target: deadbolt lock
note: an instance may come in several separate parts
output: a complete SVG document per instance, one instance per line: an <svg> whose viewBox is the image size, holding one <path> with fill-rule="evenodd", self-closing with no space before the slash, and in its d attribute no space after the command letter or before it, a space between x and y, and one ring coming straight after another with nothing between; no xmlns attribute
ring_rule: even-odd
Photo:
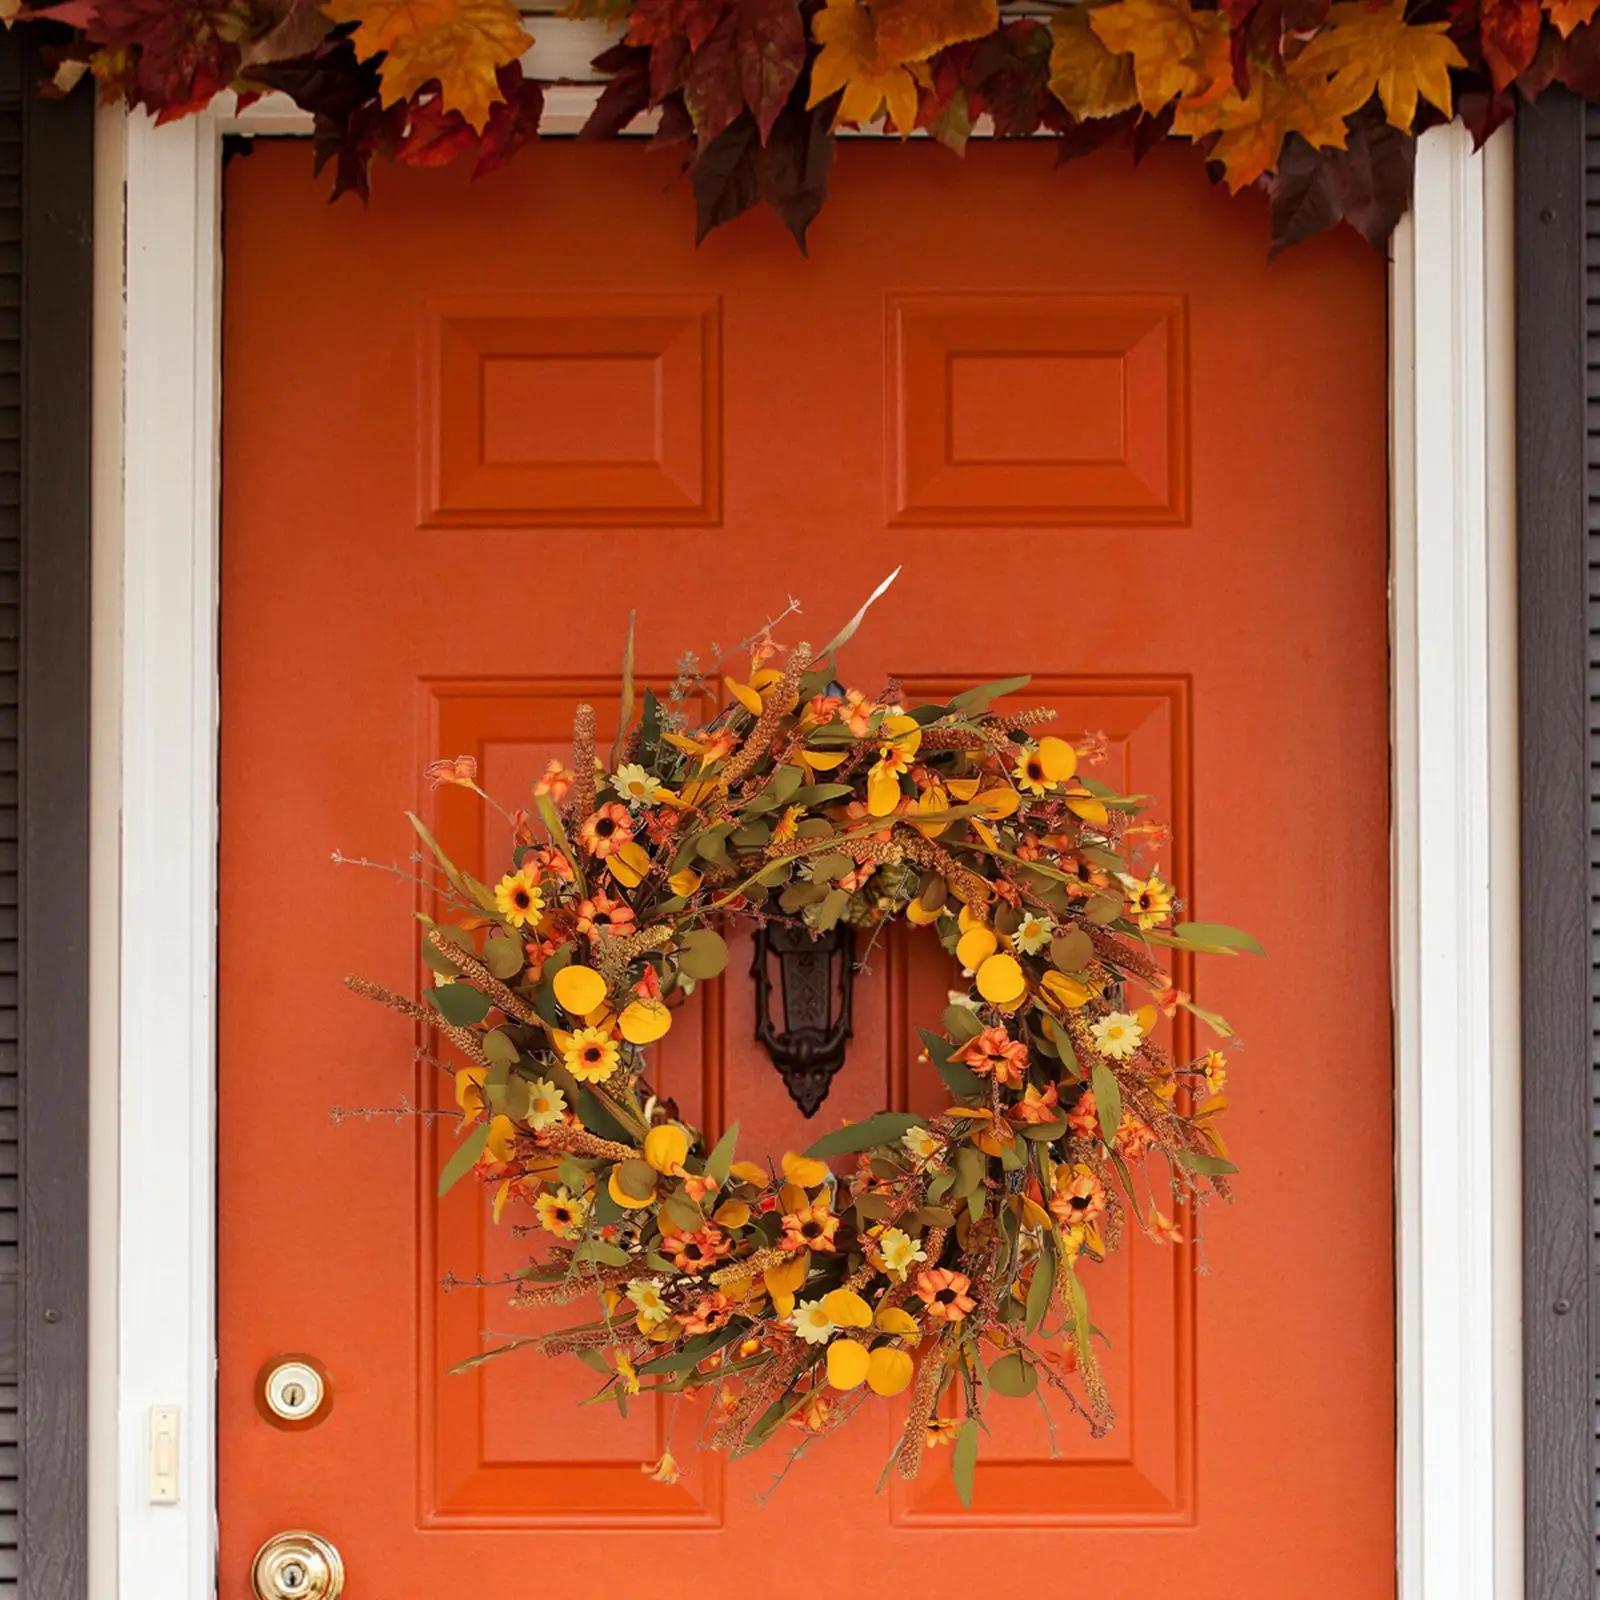
<svg viewBox="0 0 1600 1600"><path fill-rule="evenodd" d="M263 1418L275 1427L292 1430L314 1427L326 1417L332 1406L332 1388L326 1369L312 1357L299 1354L278 1355L265 1363L258 1374L256 1388L257 1407Z"/></svg>
<svg viewBox="0 0 1600 1600"><path fill-rule="evenodd" d="M344 1566L338 1550L330 1543L314 1533L299 1530L280 1533L265 1542L255 1556L251 1573L252 1592L257 1600L337 1600L344 1588Z"/></svg>

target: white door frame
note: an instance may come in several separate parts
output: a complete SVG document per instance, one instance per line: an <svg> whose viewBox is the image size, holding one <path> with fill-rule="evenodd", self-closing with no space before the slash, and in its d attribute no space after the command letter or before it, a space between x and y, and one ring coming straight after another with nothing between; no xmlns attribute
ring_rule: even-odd
<svg viewBox="0 0 1600 1600"><path fill-rule="evenodd" d="M215 1586L215 1086L220 217L220 138L229 130L304 131L301 114L264 102L240 119L223 108L158 129L146 118L103 112L97 439L96 787L94 1104L103 1108L93 1158L97 1300L91 1571L93 1600L207 1600ZM1396 234L1391 272L1393 849L1399 1411L1398 1591L1401 1600L1517 1600L1521 1596L1520 1127L1513 484L1510 146L1504 136L1475 156L1462 129L1449 126L1419 141L1415 210ZM149 1411L173 1404L182 1408L181 1495L175 1506L150 1503ZM593 96L581 87L552 94L546 125L575 127ZM119 222L126 227L123 272L102 242ZM1309 1243L1338 1261L1332 1230ZM564 59L540 73L573 76Z"/></svg>

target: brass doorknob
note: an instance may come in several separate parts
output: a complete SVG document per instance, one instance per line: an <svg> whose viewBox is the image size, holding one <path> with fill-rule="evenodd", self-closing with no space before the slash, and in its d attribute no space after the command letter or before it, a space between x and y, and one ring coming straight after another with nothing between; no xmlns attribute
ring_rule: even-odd
<svg viewBox="0 0 1600 1600"><path fill-rule="evenodd" d="M311 1532L296 1530L277 1534L265 1542L255 1556L251 1573L252 1591L257 1600L337 1600L344 1588L344 1565L338 1550L328 1541Z"/></svg>

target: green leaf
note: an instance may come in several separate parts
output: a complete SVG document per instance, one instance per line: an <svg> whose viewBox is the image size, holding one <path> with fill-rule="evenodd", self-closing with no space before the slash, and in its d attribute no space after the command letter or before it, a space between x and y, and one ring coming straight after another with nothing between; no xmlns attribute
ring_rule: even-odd
<svg viewBox="0 0 1600 1600"><path fill-rule="evenodd" d="M1181 1149L1175 1153L1180 1164L1190 1170L1206 1176L1225 1175L1235 1173L1239 1170L1235 1164L1219 1156L1187 1149Z"/></svg>
<svg viewBox="0 0 1600 1600"><path fill-rule="evenodd" d="M660 704L653 690L645 688L642 698L641 729L639 760L647 769L651 767L657 754L661 730L661 717Z"/></svg>
<svg viewBox="0 0 1600 1600"><path fill-rule="evenodd" d="M1114 921L1121 915L1122 901L1115 896L1102 894L1093 896L1087 903L1084 913L1086 920L1093 925L1104 926Z"/></svg>
<svg viewBox="0 0 1600 1600"><path fill-rule="evenodd" d="M1084 1076L1068 1030L1057 1023L1055 1019L1047 1016L1045 1024L1051 1039L1054 1043L1064 1066L1072 1077L1081 1082Z"/></svg>
<svg viewBox="0 0 1600 1600"><path fill-rule="evenodd" d="M611 751L610 764L613 772L618 765L627 730L632 719L635 700L634 672L635 660L635 612L630 610L627 636L623 656L617 730Z"/></svg>
<svg viewBox="0 0 1600 1600"><path fill-rule="evenodd" d="M417 834L428 848L448 880L463 898L473 899L471 891L462 875L438 844L430 830L414 813L406 812L407 816Z"/></svg>
<svg viewBox="0 0 1600 1600"><path fill-rule="evenodd" d="M577 886L581 891L586 887L581 863L572 848L554 801L549 794L539 794L534 796L536 809L551 839L572 868Z"/></svg>
<svg viewBox="0 0 1600 1600"><path fill-rule="evenodd" d="M592 1238L585 1241L574 1253L574 1261L596 1261L605 1265L618 1266L626 1264L630 1259L628 1253L619 1247L597 1238Z"/></svg>
<svg viewBox="0 0 1600 1600"><path fill-rule="evenodd" d="M1047 1238L1038 1258L1028 1292L1025 1306L1027 1331L1031 1334L1039 1328L1048 1310L1055 1284L1055 1254L1053 1240Z"/></svg>
<svg viewBox="0 0 1600 1600"><path fill-rule="evenodd" d="M1018 1352L1010 1352L996 1359L987 1369L987 1381L997 1394L1010 1398L1025 1398L1033 1393L1039 1384L1036 1368Z"/></svg>
<svg viewBox="0 0 1600 1600"><path fill-rule="evenodd" d="M706 1175L716 1180L719 1184L727 1180L734 1157L740 1125L736 1122L727 1128L709 1154L706 1163Z"/></svg>
<svg viewBox="0 0 1600 1600"><path fill-rule="evenodd" d="M423 930L421 952L425 965L435 972L454 978L460 970L444 952L439 949L431 936L434 931L458 947L470 949L470 941L460 930L437 924L434 928Z"/></svg>
<svg viewBox="0 0 1600 1600"><path fill-rule="evenodd" d="M805 786L794 792L790 799L794 803L806 806L813 806L850 795L853 791L851 785L836 783L822 783Z"/></svg>
<svg viewBox="0 0 1600 1600"><path fill-rule="evenodd" d="M957 1098L981 1096L984 1090L983 1080L963 1063L951 1058L951 1045L947 1040L927 1030L919 1030L919 1035L928 1051L930 1060L952 1094Z"/></svg>
<svg viewBox="0 0 1600 1600"><path fill-rule="evenodd" d="M1053 965L1063 972L1071 974L1083 971L1093 958L1094 952L1092 940L1081 928L1074 927L1057 934L1051 939L1050 954Z"/></svg>
<svg viewBox="0 0 1600 1600"><path fill-rule="evenodd" d="M1184 1008L1201 1021L1219 1036L1226 1039L1233 1037L1234 1030L1224 1017L1217 1013L1197 1006L1187 1001L1180 1001Z"/></svg>
<svg viewBox="0 0 1600 1600"><path fill-rule="evenodd" d="M713 930L704 928L691 931L680 939L677 955L678 966L685 975L697 981L714 978L726 968L728 957L727 946L721 935Z"/></svg>
<svg viewBox="0 0 1600 1600"><path fill-rule="evenodd" d="M948 1036L958 1044L964 1044L977 1036L982 1030L983 1024L977 1013L967 1006L953 1004L946 1007L941 1016L941 1022Z"/></svg>
<svg viewBox="0 0 1600 1600"><path fill-rule="evenodd" d="M1199 950L1236 952L1240 950L1265 956L1266 952L1259 942L1251 934L1227 925L1212 923L1179 923L1173 929L1173 934L1184 945Z"/></svg>
<svg viewBox="0 0 1600 1600"><path fill-rule="evenodd" d="M959 1430L952 1452L952 1477L957 1494L964 1508L971 1509L979 1444L978 1424L975 1418L968 1418Z"/></svg>
<svg viewBox="0 0 1600 1600"><path fill-rule="evenodd" d="M506 935L495 935L487 940L484 949L483 958L492 975L503 982L513 979L521 972L525 962L524 949L520 940Z"/></svg>
<svg viewBox="0 0 1600 1600"><path fill-rule="evenodd" d="M873 592L854 615L815 658L820 662L844 646L854 635L872 605L892 585L902 569L898 566Z"/></svg>
<svg viewBox="0 0 1600 1600"><path fill-rule="evenodd" d="M788 804L804 783L807 773L805 769L787 764L779 767L773 776L769 791L775 805Z"/></svg>
<svg viewBox="0 0 1600 1600"><path fill-rule="evenodd" d="M508 1067L515 1064L520 1054L516 1045L504 1031L497 1029L485 1033L480 1040L485 1056L491 1063Z"/></svg>
<svg viewBox="0 0 1600 1600"><path fill-rule="evenodd" d="M475 1166L483 1151L488 1137L488 1122L483 1121L473 1127L457 1145L441 1172L438 1182L437 1193L441 1197Z"/></svg>
<svg viewBox="0 0 1600 1600"><path fill-rule="evenodd" d="M805 1153L809 1158L822 1159L837 1155L854 1153L879 1146L895 1144L910 1128L925 1126L925 1118L904 1112L884 1111L829 1133L814 1142Z"/></svg>
<svg viewBox="0 0 1600 1600"><path fill-rule="evenodd" d="M1114 1073L1103 1061L1097 1060L1091 1066L1091 1085L1095 1100L1102 1138L1107 1147L1112 1147L1121 1120L1122 1108L1120 1086Z"/></svg>
<svg viewBox="0 0 1600 1600"><path fill-rule="evenodd" d="M694 1233L705 1223L705 1217L698 1207L682 1193L676 1191L665 1198L662 1207L668 1219L681 1233Z"/></svg>
<svg viewBox="0 0 1600 1600"><path fill-rule="evenodd" d="M471 1026L483 1020L491 1006L490 999L462 979L441 987L433 987L427 991L427 998L450 1024L462 1027Z"/></svg>
<svg viewBox="0 0 1600 1600"><path fill-rule="evenodd" d="M957 1200L968 1197L977 1190L987 1171L987 1157L973 1145L962 1145L954 1153L953 1161L956 1177L950 1192L951 1198Z"/></svg>
<svg viewBox="0 0 1600 1600"><path fill-rule="evenodd" d="M950 709L962 712L981 712L987 710L990 704L994 700L1019 691L1027 686L1031 680L1031 675L1022 675L971 687L951 698Z"/></svg>
<svg viewBox="0 0 1600 1600"><path fill-rule="evenodd" d="M1029 1123L1022 1128L1022 1136L1028 1140L1044 1143L1052 1142L1065 1132L1067 1124L1062 1120L1044 1123Z"/></svg>

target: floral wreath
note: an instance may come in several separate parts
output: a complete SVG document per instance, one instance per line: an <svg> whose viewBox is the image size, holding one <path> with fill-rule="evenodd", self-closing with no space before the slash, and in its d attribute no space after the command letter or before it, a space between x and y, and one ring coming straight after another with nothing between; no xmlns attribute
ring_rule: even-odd
<svg viewBox="0 0 1600 1600"><path fill-rule="evenodd" d="M893 681L873 697L833 681L832 660L867 608L818 657L802 642L782 656L768 628L750 641L750 671L711 720L691 728L686 708L709 684L691 660L665 698L633 691L631 635L610 762L599 760L593 707L576 707L571 767L555 761L535 788L535 813L510 812L516 840L509 871L490 887L458 869L415 816L430 881L455 920L424 918L423 957L436 979L422 1003L357 977L348 986L436 1029L466 1059L452 1068L462 1134L440 1177L441 1194L469 1172L493 1188L493 1214L527 1206L546 1250L509 1281L517 1308L599 1300L592 1321L511 1340L461 1363L462 1371L521 1347L580 1356L620 1408L639 1392L715 1389L703 1442L742 1455L792 1422L805 1444L845 1422L865 1395L911 1397L889 1470L916 1477L927 1445L952 1440L956 1489L969 1504L986 1396L1024 1397L1045 1385L1100 1434L1113 1423L1080 1266L1116 1248L1128 1222L1173 1241L1188 1203L1227 1190L1222 1053L1176 1062L1152 1037L1159 1016L1185 1009L1225 1037L1229 1027L1174 986L1157 952L1260 950L1250 936L1222 925L1175 922L1174 889L1145 858L1167 830L1138 820L1143 804L1083 775L1104 744L1035 734L1055 713L989 709L1026 677L968 689L947 701L908 706ZM728 952L719 927L734 917L828 931L842 919L869 929L900 919L931 930L966 975L918 1059L945 1082L950 1101L934 1116L887 1110L840 1127L773 1167L736 1158L736 1124L714 1141L676 1119L645 1084L646 1048L671 1028L675 1001L723 970ZM480 793L473 759L434 763L429 778ZM651 1471L668 1482L677 1474L670 1450Z"/></svg>

